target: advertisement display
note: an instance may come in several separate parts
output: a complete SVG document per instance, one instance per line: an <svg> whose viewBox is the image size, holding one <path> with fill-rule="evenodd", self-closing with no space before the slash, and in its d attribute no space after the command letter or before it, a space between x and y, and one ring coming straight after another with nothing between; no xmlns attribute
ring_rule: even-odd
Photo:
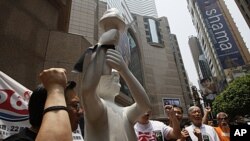
<svg viewBox="0 0 250 141"><path fill-rule="evenodd" d="M180 99L178 98L163 98L163 103L164 107L166 105L173 105L180 106Z"/></svg>
<svg viewBox="0 0 250 141"><path fill-rule="evenodd" d="M214 50L216 51L218 58L221 64L223 69L225 69L240 66L245 64L245 63L239 51L239 49L236 43L236 41L233 37L229 27L227 24L225 19L216 0L197 0L198 5L208 32L214 46Z"/></svg>
<svg viewBox="0 0 250 141"><path fill-rule="evenodd" d="M203 99L206 104L211 106L213 101L217 95L218 94L218 90L216 78L212 78L213 77L209 78L205 78L201 80L200 81L202 93Z"/></svg>

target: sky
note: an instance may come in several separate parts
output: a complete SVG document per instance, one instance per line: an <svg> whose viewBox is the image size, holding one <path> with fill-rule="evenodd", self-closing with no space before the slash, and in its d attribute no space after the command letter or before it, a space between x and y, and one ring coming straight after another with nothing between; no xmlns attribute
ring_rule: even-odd
<svg viewBox="0 0 250 141"><path fill-rule="evenodd" d="M196 36L197 34L192 22L191 16L188 10L187 5L187 0L155 0L157 10L158 14L158 18L164 16L168 18L168 20L170 27L171 33L176 35L181 52L183 61L184 61L184 65L189 78L190 83L198 87L198 77L193 61L192 55L189 48L188 42L189 36ZM237 6L234 1L235 0L226 0L226 5L227 5L230 12L244 40L249 51L250 51L250 30L245 21Z"/></svg>

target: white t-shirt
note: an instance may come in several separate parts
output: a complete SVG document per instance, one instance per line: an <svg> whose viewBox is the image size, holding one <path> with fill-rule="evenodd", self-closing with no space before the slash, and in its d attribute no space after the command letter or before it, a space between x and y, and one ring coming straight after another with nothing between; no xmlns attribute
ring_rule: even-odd
<svg viewBox="0 0 250 141"><path fill-rule="evenodd" d="M73 141L84 141L83 137L82 136L81 129L80 131L80 127L78 124L78 128L73 132L72 133Z"/></svg>
<svg viewBox="0 0 250 141"><path fill-rule="evenodd" d="M169 131L173 130L172 128L159 121L149 120L149 123L147 124L141 124L137 122L134 126L135 131L137 136L138 141L164 141L164 137L166 138L169 132Z"/></svg>
<svg viewBox="0 0 250 141"><path fill-rule="evenodd" d="M202 124L202 126L200 127L202 135L203 141L220 141L218 136L216 132L212 126L207 126L209 125ZM191 125L187 127L186 126L186 130L189 132L190 138L191 136L192 141L198 141L198 139L194 134L194 132L193 132L195 128L200 128L198 127L197 127L192 124L193 125Z"/></svg>

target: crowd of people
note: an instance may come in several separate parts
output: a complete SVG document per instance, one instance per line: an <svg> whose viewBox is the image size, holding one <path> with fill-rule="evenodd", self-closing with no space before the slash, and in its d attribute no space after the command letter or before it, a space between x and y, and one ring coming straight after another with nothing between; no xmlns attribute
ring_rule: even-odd
<svg viewBox="0 0 250 141"><path fill-rule="evenodd" d="M101 22L104 27L105 33L101 36L99 44L93 47L89 48L88 52L90 56L90 62L84 62L82 57L81 65L83 62L88 65L85 66L81 89L81 93L78 95L74 89L77 84L73 81L68 81L66 74L66 70L62 68L52 68L43 70L39 76L41 83L33 92L29 101L29 120L32 127L26 128L19 133L4 139L4 141L72 141L72 131L76 130L81 120L84 116L84 137L79 140L92 141L184 141L230 141L230 131L228 121L228 115L223 112L218 113L216 117L219 125L215 128L208 119L211 108L206 108L204 116L199 106L191 106L188 110L188 117L190 122L183 124L183 108L175 105L165 105L164 109L170 124L167 125L161 121L151 119L152 112L150 101L144 89L127 67L119 51L113 49L117 44L120 32L118 27L124 24L120 18L115 18L116 14L116 10L111 10L106 12L101 20ZM135 102L131 105L126 107L121 107L115 103L115 96L120 92L119 77L123 78L127 85ZM116 24L108 21L113 19ZM101 43L107 44L101 47ZM112 18L107 21L107 17ZM107 46L111 44L115 46Z"/></svg>
<svg viewBox="0 0 250 141"><path fill-rule="evenodd" d="M29 110L31 127L25 129L19 133L11 136L3 141L18 141L51 140L55 141L58 140L62 141L63 140L68 141L72 140L72 136L71 132L75 130L78 126L80 118L84 116L84 108L80 105L80 100L74 89L77 84L73 81L67 81L65 70L60 68L52 68L43 71L40 75L42 85L40 85L34 90L29 102ZM227 113L222 112L218 113L216 117L219 126L215 127L208 125L206 118L211 109L206 109L203 117L201 110L198 106L193 106L188 109L188 116L191 123L189 124L182 125L183 111L181 107L173 105L167 105L164 107L168 117L169 125L167 125L161 121L151 120L150 117L152 113L150 110L141 115L134 124L134 129L130 129L135 132L138 141L150 140L155 141L170 141L174 140L179 141L230 141L230 132ZM89 129L86 127L85 132Z"/></svg>

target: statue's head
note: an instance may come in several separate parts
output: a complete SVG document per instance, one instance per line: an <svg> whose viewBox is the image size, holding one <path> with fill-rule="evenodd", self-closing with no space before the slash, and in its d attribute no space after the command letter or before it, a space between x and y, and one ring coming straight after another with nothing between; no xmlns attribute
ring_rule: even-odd
<svg viewBox="0 0 250 141"><path fill-rule="evenodd" d="M99 22L100 27L106 31L110 29L117 29L122 32L124 31L125 27L125 23L123 19L123 18L120 13L116 8L110 8L112 9L108 9L101 18Z"/></svg>

